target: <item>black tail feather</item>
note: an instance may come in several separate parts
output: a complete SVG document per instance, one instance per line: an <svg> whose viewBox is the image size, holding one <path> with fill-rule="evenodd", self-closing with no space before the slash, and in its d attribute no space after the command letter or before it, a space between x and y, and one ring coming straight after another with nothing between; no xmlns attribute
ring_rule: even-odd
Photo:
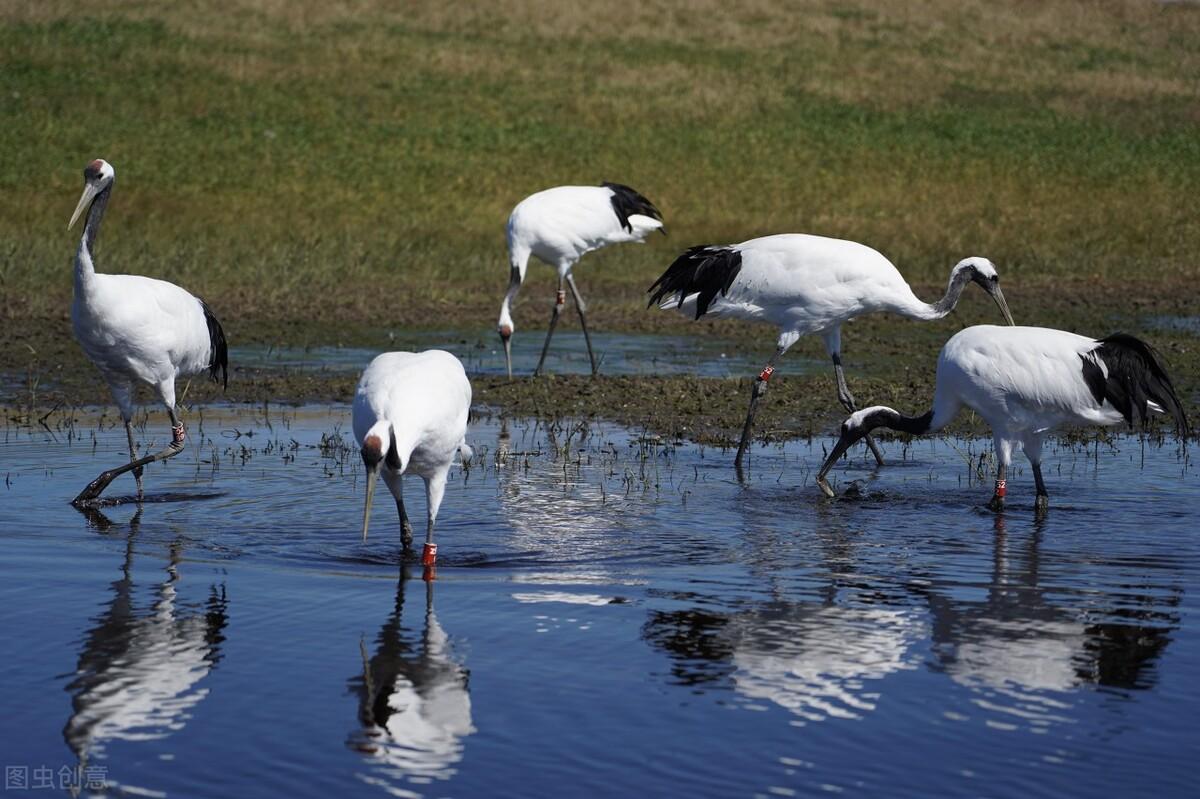
<svg viewBox="0 0 1200 799"><path fill-rule="evenodd" d="M228 347L224 331L219 321L205 302L200 300L204 314L209 334L210 345L209 376L213 382L222 382L223 388L227 388L228 376Z"/></svg>
<svg viewBox="0 0 1200 799"><path fill-rule="evenodd" d="M713 245L702 245L690 248L676 259L647 291L652 295L647 307L658 303L671 294L677 294L680 301L692 294L698 294L695 317L699 319L706 312L718 293L725 295L740 271L742 263L741 253L733 248Z"/></svg>
<svg viewBox="0 0 1200 799"><path fill-rule="evenodd" d="M1097 341L1097 346L1087 354L1081 355L1084 379L1097 402L1107 401L1120 412L1130 426L1138 425L1145 427L1149 421L1148 401L1154 401L1173 417L1177 433L1186 438L1189 429L1185 414L1170 378L1156 350L1147 343L1128 334L1116 333ZM1098 362L1103 362L1107 372L1106 377Z"/></svg>
<svg viewBox="0 0 1200 799"><path fill-rule="evenodd" d="M629 216L637 214L650 217L657 220L662 221L661 213L650 200L635 190L625 185L611 182L604 182L601 186L608 188L614 192L611 202L614 211L622 227L628 232L632 232L632 227L628 220Z"/></svg>

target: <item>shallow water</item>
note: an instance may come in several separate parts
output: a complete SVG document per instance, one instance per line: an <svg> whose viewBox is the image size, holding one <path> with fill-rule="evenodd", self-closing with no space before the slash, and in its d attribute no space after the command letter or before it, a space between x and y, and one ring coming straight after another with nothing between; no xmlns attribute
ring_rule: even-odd
<svg viewBox="0 0 1200 799"><path fill-rule="evenodd" d="M766 337L758 351L722 339L703 336L676 336L601 332L592 332L592 342L601 372L610 375L661 375L688 374L703 377L743 377L758 373L773 350L773 341ZM357 374L380 352L376 347L280 347L256 345L232 348L231 361L244 368L317 369ZM461 359L470 374L505 374L504 352L496 335L481 336L478 331L444 331L406 332L388 340L387 349L446 349ZM581 331L563 330L555 332L544 367L548 374L589 374L591 370L585 340ZM536 367L544 342L545 330L520 331L512 340L514 374L530 374ZM828 368L828 364L792 353L781 366L790 373L798 374Z"/></svg>
<svg viewBox="0 0 1200 799"><path fill-rule="evenodd" d="M891 465L869 470L860 452L834 473L849 498L825 502L811 481L828 440L755 450L748 486L733 481L730 452L645 440L615 427L476 421L468 436L478 455L469 471L454 470L440 519L438 580L399 579L396 511L377 498L371 538L360 542L361 468L348 443L346 410L311 408L268 417L217 409L193 416L189 451L146 472L149 493L208 497L114 507L85 517L66 503L98 470L121 460L123 430L91 417L48 430L8 427L0 438L4 548L0 678L5 694L0 733L5 765L55 783L81 763L114 794L278 796L781 795L1191 795L1200 668L1196 468L1174 450L1133 440L1051 452L1046 470L1053 506L1043 523L1032 518L1032 479L1024 468L1010 479L1010 508L1000 517L981 510L991 482L978 465L987 445L960 440L884 444ZM423 519L423 494L416 480L407 483L410 516ZM127 476L109 488L116 497L133 487ZM165 428L150 424L142 438L161 438Z"/></svg>

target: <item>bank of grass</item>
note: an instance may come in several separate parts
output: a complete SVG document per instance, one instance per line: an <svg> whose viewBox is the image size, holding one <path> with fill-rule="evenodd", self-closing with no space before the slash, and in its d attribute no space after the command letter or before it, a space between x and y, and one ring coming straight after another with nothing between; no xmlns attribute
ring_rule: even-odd
<svg viewBox="0 0 1200 799"><path fill-rule="evenodd" d="M681 248L705 241L728 242L779 231L811 231L868 242L886 252L927 296L939 292L952 263L971 253L997 262L1021 321L1102 333L1118 325L1135 332L1146 315L1184 313L1199 273L1200 223L1193 192L1200 178L1200 7L1150 2L1013 2L844 0L807 2L537 2L411 4L400 9L381 0L157 3L146 0L11 0L0 12L0 316L6 339L0 371L48 374L82 365L69 333L70 263L79 234L62 229L81 188L80 169L96 155L115 164L119 180L100 245L99 267L173 279L210 300L232 339L314 344L320 336L374 343L388 329L417 325L490 330L507 277L502 226L517 199L548 185L619 180L639 188L664 210L672 236L588 255L578 275L599 327L696 332L684 318L642 310L643 291ZM992 320L980 303L961 319L925 328L888 320L866 323L850 346L885 370L931 365L942 340L965 321ZM536 264L516 317L525 334L544 325L552 278ZM1191 338L1155 333L1159 344L1187 359ZM769 332L728 324L721 329L769 347Z"/></svg>

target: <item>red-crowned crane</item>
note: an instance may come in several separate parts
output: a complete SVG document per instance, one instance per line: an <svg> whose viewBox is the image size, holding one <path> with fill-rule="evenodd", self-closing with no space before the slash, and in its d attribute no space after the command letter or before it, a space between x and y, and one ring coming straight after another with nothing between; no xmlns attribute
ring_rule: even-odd
<svg viewBox="0 0 1200 799"><path fill-rule="evenodd" d="M996 487L987 507L1001 511L1007 491L1007 470L1015 447L1022 447L1033 468L1036 495L1035 507L1040 514L1048 507L1048 498L1041 470L1041 452L1044 435L1061 425L1145 425L1151 412L1171 414L1179 437L1187 438L1188 424L1170 378L1154 348L1135 337L1118 333L1099 340L1059 330L1033 327L974 326L957 333L942 348L937 366L935 392L932 409L919 417L907 417L888 407L878 406L856 411L843 423L839 440L818 473L817 482L829 497L835 496L825 477L835 462L851 445L879 426L918 435L940 431L965 405L978 413L993 431L997 465Z"/></svg>
<svg viewBox="0 0 1200 799"><path fill-rule="evenodd" d="M169 282L137 275L97 274L94 264L94 248L116 175L112 165L99 158L84 168L84 190L68 226L68 230L87 209L87 219L75 259L72 317L74 333L85 353L100 370L119 408L127 433L130 463L101 473L72 502L78 506L91 505L117 476L133 470L139 500L143 495L143 466L176 455L184 449L185 429L176 409L175 378L207 371L212 380L227 385L228 349L222 326L206 303L180 287ZM139 383L152 387L167 410L171 421L171 442L158 453L138 459L131 423L134 387Z"/></svg>
<svg viewBox="0 0 1200 799"><path fill-rule="evenodd" d="M362 529L363 540L366 540L376 479L381 474L397 505L404 551L411 550L413 534L403 503L402 476L415 473L425 481L427 504L427 520L424 565L432 566L437 556L432 534L451 466L456 453L466 462L471 456L471 448L464 442L473 390L461 363L454 355L438 349L419 353L391 352L378 355L362 374L352 405L352 426L366 469L366 493Z"/></svg>
<svg viewBox="0 0 1200 799"><path fill-rule="evenodd" d="M528 260L532 254L558 271L558 286L547 335L534 375L540 374L565 301L565 286L570 289L580 318L593 374L598 370L586 321L586 307L573 278L572 269L584 254L611 244L625 242L641 242L654 230L665 232L661 214L651 201L628 186L607 182L599 186L560 186L532 194L514 208L508 221L507 234L510 268L510 282L502 304L497 328L504 347L508 377L512 377L511 338L515 330L511 310L526 274Z"/></svg>
<svg viewBox="0 0 1200 799"><path fill-rule="evenodd" d="M1014 324L1002 293L996 268L985 257L965 258L952 269L945 297L931 305L918 299L893 264L876 250L855 242L804 234L784 234L764 237L729 246L696 245L678 257L650 288L650 306L658 302L661 309L676 309L697 319L704 315L764 321L780 327L776 350L753 384L749 408L734 464L740 476L759 400L765 393L777 360L803 335L820 333L834 367L839 401L848 412L856 410L856 401L846 385L841 358L841 325L852 318L881 310L920 320L938 320L953 311L966 284L977 282L996 302L1009 324ZM880 466L884 458L870 436L866 440Z"/></svg>

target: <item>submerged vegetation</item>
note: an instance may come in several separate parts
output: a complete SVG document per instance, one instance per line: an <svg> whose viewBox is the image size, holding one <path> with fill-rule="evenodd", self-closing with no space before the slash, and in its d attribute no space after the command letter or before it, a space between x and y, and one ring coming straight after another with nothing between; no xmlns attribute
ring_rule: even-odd
<svg viewBox="0 0 1200 799"><path fill-rule="evenodd" d="M79 234L63 231L87 160L103 156L117 167L118 183L98 255L100 270L139 273L176 281L211 302L233 343L307 344L345 340L386 348L388 331L419 325L490 333L507 278L502 227L514 202L547 185L615 180L634 186L662 208L672 237L589 255L577 273L597 327L630 331L721 332L769 353L773 332L744 325L702 322L644 309L644 291L683 246L786 231L815 232L867 242L890 256L924 296L938 293L952 264L968 254L986 255L998 265L1018 323L1070 328L1085 333L1142 332L1165 352L1193 416L1200 391L1196 333L1169 327L1146 331L1147 319L1194 315L1200 231L1193 190L1200 182L1200 8L1181 3L1054 1L1033 5L936 0L916 6L871 0L730 4L698 0L633 5L605 0L585 6L524 1L393 5L376 0L160 4L142 0L16 0L0 7L0 144L9 157L0 162L0 321L5 333L0 391L10 404L37 401L104 399L103 387L70 339L70 262ZM955 329L995 317L977 297L941 324L917 325L887 318L864 320L846 331L847 357L864 368L847 371L860 399L914 407L927 400L937 349ZM339 378L242 374L230 384L230 399L298 400L345 393ZM817 378L778 385L766 406L812 408L820 426L837 417L829 387ZM516 312L523 335L540 335L552 294L550 272L535 264ZM682 398L742 393L736 381L695 381ZM529 402L485 380L479 393L500 402ZM704 406L726 428L743 412ZM776 427L806 428L811 417L800 415ZM643 399L675 396L667 383Z"/></svg>

